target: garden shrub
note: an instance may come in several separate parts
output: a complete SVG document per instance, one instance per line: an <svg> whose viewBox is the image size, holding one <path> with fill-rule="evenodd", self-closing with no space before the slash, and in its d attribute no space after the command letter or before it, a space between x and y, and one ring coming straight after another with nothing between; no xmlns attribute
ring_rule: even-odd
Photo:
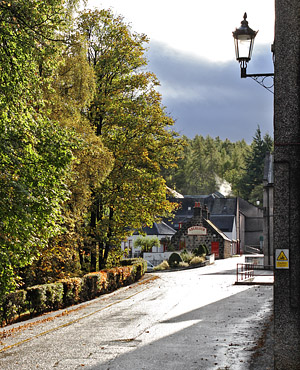
<svg viewBox="0 0 300 370"><path fill-rule="evenodd" d="M192 259L194 256L185 249L180 253L181 259L182 257L183 262L185 262L189 264Z"/></svg>
<svg viewBox="0 0 300 370"><path fill-rule="evenodd" d="M26 289L14 292L7 295L0 304L0 325L4 320L7 324L17 316L29 310L31 314L40 314L47 311L64 307L84 301L90 300L97 297L102 294L113 291L123 286L128 285L140 279L144 274L147 269L147 262L142 259L130 259L122 263L123 267L118 267L87 274L80 278L67 278L54 283L33 286Z"/></svg>
<svg viewBox="0 0 300 370"><path fill-rule="evenodd" d="M177 253L172 253L169 258L168 262L171 268L173 268L178 267L180 262L183 262L181 256Z"/></svg>
<svg viewBox="0 0 300 370"><path fill-rule="evenodd" d="M196 256L191 260L190 265L192 265L199 264L204 262L205 260L205 258L203 256L199 257L201 256Z"/></svg>
<svg viewBox="0 0 300 370"><path fill-rule="evenodd" d="M170 267L168 261L164 260L163 262L158 265L154 267L154 271L161 270L166 270L170 269Z"/></svg>
<svg viewBox="0 0 300 370"><path fill-rule="evenodd" d="M63 303L65 307L75 304L80 302L80 293L82 289L82 279L80 278L67 278L69 279L64 279L59 281L63 284Z"/></svg>
<svg viewBox="0 0 300 370"><path fill-rule="evenodd" d="M123 280L123 284L124 286L132 284L134 281L134 277L132 275L132 266L125 266L122 268Z"/></svg>
<svg viewBox="0 0 300 370"><path fill-rule="evenodd" d="M118 275L115 267L111 269L107 270L107 287L109 292L111 292L117 289L118 287Z"/></svg>
<svg viewBox="0 0 300 370"><path fill-rule="evenodd" d="M203 245L200 245L196 248L193 250L193 254L196 256L204 256L206 255L208 251L206 245L202 244Z"/></svg>
<svg viewBox="0 0 300 370"><path fill-rule="evenodd" d="M54 283L46 284L45 283L46 291L46 302L47 310L53 310L58 309L63 307L63 303L64 289L63 284L59 282Z"/></svg>
<svg viewBox="0 0 300 370"><path fill-rule="evenodd" d="M5 297L1 306L0 315L0 322L5 321L6 324L8 324L16 318L17 316L20 317L22 313L26 312L27 310L27 303L26 296L27 294L25 290L19 290L9 294Z"/></svg>
<svg viewBox="0 0 300 370"><path fill-rule="evenodd" d="M145 259L139 258L141 259L136 259L136 260L133 265L133 271L132 271L135 281L138 281L144 274L147 270L147 261L143 260Z"/></svg>
<svg viewBox="0 0 300 370"><path fill-rule="evenodd" d="M27 288L27 297L29 304L29 308L32 313L41 313L46 311L47 307L47 302L46 285L38 285L31 287Z"/></svg>
<svg viewBox="0 0 300 370"><path fill-rule="evenodd" d="M178 265L178 267L180 267L184 268L189 266L189 263L182 261L184 262L180 262Z"/></svg>
<svg viewBox="0 0 300 370"><path fill-rule="evenodd" d="M100 272L95 272L87 274L82 278L82 287L80 297L82 302L83 301L90 300L95 298L104 293L107 292L107 284L108 280L107 277L107 273L104 271L98 271Z"/></svg>
<svg viewBox="0 0 300 370"><path fill-rule="evenodd" d="M123 259L120 263L121 266L128 266L132 265L136 263L141 259L139 258L126 258L128 259Z"/></svg>

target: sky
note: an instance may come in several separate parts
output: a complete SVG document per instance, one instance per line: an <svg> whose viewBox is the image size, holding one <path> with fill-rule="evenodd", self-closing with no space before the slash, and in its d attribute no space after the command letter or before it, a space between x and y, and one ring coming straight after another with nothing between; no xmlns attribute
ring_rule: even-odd
<svg viewBox="0 0 300 370"><path fill-rule="evenodd" d="M240 66L236 60L232 32L239 26L246 11L250 27L257 32L252 59L248 66L247 73L273 73L272 55L270 49L274 39L274 0L187 0L183 2L178 0L88 0L87 8L111 8L116 15L122 15L133 32L146 34L150 40L147 53L148 69L155 73L161 84L159 88L166 111L175 121L175 131L192 139L196 135L219 137L223 140L227 138L232 141L245 140L250 144L259 124L263 135L267 133L273 136L273 95L250 78L240 79Z"/></svg>

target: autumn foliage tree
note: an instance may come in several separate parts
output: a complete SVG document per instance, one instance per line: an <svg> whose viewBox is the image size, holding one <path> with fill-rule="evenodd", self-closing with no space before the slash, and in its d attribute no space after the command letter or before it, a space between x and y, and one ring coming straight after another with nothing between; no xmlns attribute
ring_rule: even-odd
<svg viewBox="0 0 300 370"><path fill-rule="evenodd" d="M146 225L151 225L156 220L172 210L174 206L166 200L166 184L160 173L162 167L174 166L181 144L175 132L168 128L173 125L173 120L167 116L161 103L161 96L154 88L159 84L154 74L146 70L145 45L148 41L145 35L133 33L120 16L114 16L110 10L81 12L78 21L78 29L86 38L88 45L88 61L94 69L97 80L95 97L88 111L88 117L97 134L113 155L114 163L112 170L104 182L94 192L94 203L91 209L90 235L94 250L99 250L99 266L104 266L110 250L119 247L123 239L134 229L139 229ZM96 259L94 256L94 267Z"/></svg>
<svg viewBox="0 0 300 370"><path fill-rule="evenodd" d="M170 129L174 122L165 112L160 96L155 89L158 84L156 77L146 70L145 48L146 36L132 33L121 17L114 17L111 11L82 12L74 25L73 11L79 0L19 0L0 2L0 60L1 64L0 87L0 298L19 284L21 275L26 283L31 284L51 281L77 272L80 260L82 268L85 254L91 257L92 270L96 268L97 258L100 266L104 266L111 250L120 246L122 240L135 229L140 229L172 211L174 206L166 200L166 185L161 173L161 168L174 166L182 144L176 133Z"/></svg>

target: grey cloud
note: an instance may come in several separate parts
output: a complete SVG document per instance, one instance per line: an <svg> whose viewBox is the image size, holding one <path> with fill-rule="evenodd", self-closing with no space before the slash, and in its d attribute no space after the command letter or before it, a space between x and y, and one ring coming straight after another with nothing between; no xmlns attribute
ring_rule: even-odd
<svg viewBox="0 0 300 370"><path fill-rule="evenodd" d="M192 138L197 134L205 136L209 135L213 137L219 136L223 139L227 138L233 141L244 139L250 143L259 123L263 133L273 134L273 95L255 82L251 78L240 79L240 70L237 62L221 63L213 63L169 49L163 44L152 42L147 55L149 62L148 68L155 73L161 83L160 90L166 110L176 121L175 128L181 134ZM248 68L250 73L272 72L271 52L264 47L256 49L256 54Z"/></svg>

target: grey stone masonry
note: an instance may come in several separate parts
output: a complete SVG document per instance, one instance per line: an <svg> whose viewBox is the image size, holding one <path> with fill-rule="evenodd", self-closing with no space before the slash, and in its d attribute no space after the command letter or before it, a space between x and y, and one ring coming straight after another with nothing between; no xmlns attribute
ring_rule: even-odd
<svg viewBox="0 0 300 370"><path fill-rule="evenodd" d="M211 253L211 242L219 242L219 255L215 258L225 258L230 256L230 241L209 219L209 210L205 205L202 209L200 202L196 202L194 209L194 216L186 222L182 224L181 228L172 237L171 241L177 250L185 248L190 251L196 248L201 244L205 244L208 249L209 253ZM203 226L206 230L206 235L188 235L188 229L194 226Z"/></svg>
<svg viewBox="0 0 300 370"><path fill-rule="evenodd" d="M274 245L275 259L274 310L274 332L275 370L295 370L300 369L300 0L276 0L275 47L275 84L274 107ZM289 258L283 269L276 259L282 249Z"/></svg>

